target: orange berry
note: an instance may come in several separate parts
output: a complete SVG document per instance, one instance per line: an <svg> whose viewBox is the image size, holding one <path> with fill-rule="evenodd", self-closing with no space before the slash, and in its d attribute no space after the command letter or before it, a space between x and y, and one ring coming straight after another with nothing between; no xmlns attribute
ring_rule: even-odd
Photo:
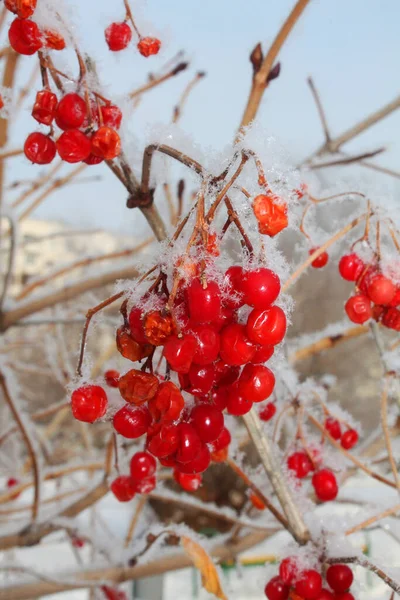
<svg viewBox="0 0 400 600"><path fill-rule="evenodd" d="M288 226L287 209L286 204L278 202L280 197L272 194L267 195L258 195L253 201L253 210L258 223L260 233L273 237Z"/></svg>

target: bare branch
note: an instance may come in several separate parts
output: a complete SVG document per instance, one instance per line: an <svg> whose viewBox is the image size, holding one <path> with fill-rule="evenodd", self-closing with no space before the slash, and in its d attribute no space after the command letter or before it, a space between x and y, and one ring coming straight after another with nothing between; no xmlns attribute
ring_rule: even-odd
<svg viewBox="0 0 400 600"><path fill-rule="evenodd" d="M323 129L326 143L329 144L331 140L331 138L328 127L325 112L323 108L321 100L312 78L311 76L306 80L309 86L313 95L317 108Z"/></svg>

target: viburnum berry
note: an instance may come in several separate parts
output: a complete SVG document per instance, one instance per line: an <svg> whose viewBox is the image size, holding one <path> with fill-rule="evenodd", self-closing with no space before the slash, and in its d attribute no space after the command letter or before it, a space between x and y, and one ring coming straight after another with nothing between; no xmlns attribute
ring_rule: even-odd
<svg viewBox="0 0 400 600"><path fill-rule="evenodd" d="M112 492L119 502L127 502L133 499L136 493L135 487L131 477L127 476L119 476L112 482L110 488Z"/></svg>
<svg viewBox="0 0 400 600"><path fill-rule="evenodd" d="M129 405L126 405L116 412L113 419L113 426L116 432L128 439L135 439L140 437L148 431L151 423L151 416L147 407L143 406L133 408Z"/></svg>
<svg viewBox="0 0 400 600"><path fill-rule="evenodd" d="M105 415L108 404L107 396L102 387L95 385L84 385L73 391L71 398L71 406L73 415L77 420L85 422L92 423Z"/></svg>
<svg viewBox="0 0 400 600"><path fill-rule="evenodd" d="M281 561L279 568L279 576L284 583L290 586L292 585L299 571L296 559L292 557L287 557Z"/></svg>
<svg viewBox="0 0 400 600"><path fill-rule="evenodd" d="M341 445L344 449L348 450L352 448L357 444L359 437L357 431L353 429L350 429L343 433L341 437Z"/></svg>
<svg viewBox="0 0 400 600"><path fill-rule="evenodd" d="M15 14L21 19L29 19L33 14L36 8L37 0L4 0L4 4L7 9L11 12Z"/></svg>
<svg viewBox="0 0 400 600"><path fill-rule="evenodd" d="M261 409L259 413L259 417L261 420L266 422L272 419L276 413L276 406L273 402L269 402Z"/></svg>
<svg viewBox="0 0 400 600"><path fill-rule="evenodd" d="M339 262L339 271L342 278L348 281L356 281L360 276L364 268L364 264L362 260L354 253L350 253L352 254L342 256Z"/></svg>
<svg viewBox="0 0 400 600"><path fill-rule="evenodd" d="M203 444L200 450L197 455L193 460L189 462L184 464L180 463L177 464L177 470L182 473L187 474L198 474L204 472L208 467L211 461L210 452L206 444Z"/></svg>
<svg viewBox="0 0 400 600"><path fill-rule="evenodd" d="M233 383L238 379L240 372L240 366L233 366L225 364L222 360L219 360L214 363L215 371L215 383L216 387L219 387L229 385Z"/></svg>
<svg viewBox="0 0 400 600"><path fill-rule="evenodd" d="M375 276L379 274L379 270L377 264L369 264L368 266L364 266L364 268L361 275L357 281L357 284L359 288L361 293L368 296L367 291L368 286L370 282Z"/></svg>
<svg viewBox="0 0 400 600"><path fill-rule="evenodd" d="M10 27L8 34L11 47L18 53L24 55L32 55L38 51L43 45L41 33L36 23L28 19L15 18Z"/></svg>
<svg viewBox="0 0 400 600"><path fill-rule="evenodd" d="M264 591L266 596L269 600L287 600L289 596L290 589L277 575L268 582L266 586Z"/></svg>
<svg viewBox="0 0 400 600"><path fill-rule="evenodd" d="M259 232L266 235L273 237L286 228L288 224L287 207L285 203L279 201L279 197L273 194L264 195L258 195L253 201L253 211L258 222Z"/></svg>
<svg viewBox="0 0 400 600"><path fill-rule="evenodd" d="M154 476L150 476L152 477L148 477L141 480L133 480L134 484L135 491L140 494L148 494L152 492L155 488L156 486L156 477Z"/></svg>
<svg viewBox="0 0 400 600"><path fill-rule="evenodd" d="M198 344L194 334L188 334L179 337L174 335L169 337L165 344L163 351L164 356L170 365L171 369L179 373L188 373L194 358Z"/></svg>
<svg viewBox="0 0 400 600"><path fill-rule="evenodd" d="M225 386L218 386L213 389L211 393L211 402L216 408L222 412L227 406L228 402L228 394L229 386L227 385Z"/></svg>
<svg viewBox="0 0 400 600"><path fill-rule="evenodd" d="M171 314L156 310L155 311L151 311L144 316L143 323L145 335L148 342L156 346L160 346L165 344L168 338L176 333L174 324Z"/></svg>
<svg viewBox="0 0 400 600"><path fill-rule="evenodd" d="M91 141L92 143L91 150L93 154L107 160L111 160L119 156L121 149L121 142L120 137L116 130L107 126L102 126L94 134Z"/></svg>
<svg viewBox="0 0 400 600"><path fill-rule="evenodd" d="M211 323L219 318L221 309L221 293L218 284L213 281L207 281L206 286L197 278L190 283L186 289L186 296L190 318L192 323L196 324L207 323Z"/></svg>
<svg viewBox="0 0 400 600"><path fill-rule="evenodd" d="M136 452L132 457L130 463L130 474L132 479L136 481L140 481L146 479L155 475L157 465L154 457L150 454L146 452Z"/></svg>
<svg viewBox="0 0 400 600"><path fill-rule="evenodd" d="M177 420L180 416L185 404L183 396L177 386L172 381L167 381L160 384L154 396L149 400L148 405L149 410L152 416L155 421L161 421L164 423Z"/></svg>
<svg viewBox="0 0 400 600"><path fill-rule="evenodd" d="M198 490L202 482L202 478L200 474L188 474L182 473L175 469L173 475L175 480L185 491L189 492L193 492Z"/></svg>
<svg viewBox="0 0 400 600"><path fill-rule="evenodd" d="M218 356L220 348L220 336L217 332L214 327L206 325L197 325L191 327L191 331L197 343L195 352L193 358L193 362L198 365L207 365L214 362Z"/></svg>
<svg viewBox="0 0 400 600"><path fill-rule="evenodd" d="M228 325L221 331L220 338L220 355L222 359L227 365L238 366L246 364L251 361L256 352L256 348L247 335L245 326L238 323L233 323Z"/></svg>
<svg viewBox="0 0 400 600"><path fill-rule="evenodd" d="M353 573L350 567L344 564L334 564L329 566L326 573L326 579L330 587L337 593L343 593L347 591L351 586L353 582Z"/></svg>
<svg viewBox="0 0 400 600"><path fill-rule="evenodd" d="M137 45L140 54L145 57L149 57L151 55L156 55L159 51L161 46L161 42L159 39L150 37L141 38Z"/></svg>
<svg viewBox="0 0 400 600"><path fill-rule="evenodd" d="M295 591L305 600L316 600L318 597L322 589L322 577L316 570L312 569L308 569L301 572L300 576L295 583Z"/></svg>
<svg viewBox="0 0 400 600"><path fill-rule="evenodd" d="M134 362L141 360L144 358L149 356L153 351L154 347L148 343L141 344L134 340L129 331L123 326L116 331L116 345L118 350L123 357Z"/></svg>
<svg viewBox="0 0 400 600"><path fill-rule="evenodd" d="M226 296L224 299L224 307L236 309L241 307L244 303L243 294L241 284L243 276L243 271L242 266L234 265L229 267L225 273L224 279L224 283L226 290Z"/></svg>
<svg viewBox="0 0 400 600"><path fill-rule="evenodd" d="M55 117L56 123L62 130L78 129L83 125L87 112L87 108L85 100L77 93L68 93L62 97L58 104Z"/></svg>
<svg viewBox="0 0 400 600"><path fill-rule="evenodd" d="M59 138L56 143L58 153L61 159L69 163L75 163L83 161L88 158L91 152L91 141L85 134L77 129L71 129L64 132Z"/></svg>
<svg viewBox="0 0 400 600"><path fill-rule="evenodd" d="M24 145L24 154L32 163L39 164L49 164L54 158L56 154L56 144L50 137L39 132L35 132L28 135Z"/></svg>
<svg viewBox="0 0 400 600"><path fill-rule="evenodd" d="M326 253L328 252L323 252L316 258L312 261L311 266L315 268L322 268L327 264L329 257L330 256ZM313 255L312 254L319 249L319 247L316 247L309 250L309 255Z"/></svg>
<svg viewBox="0 0 400 600"><path fill-rule="evenodd" d="M279 344L285 336L287 323L286 316L283 310L277 306L273 306L268 309L263 310L254 308L249 315L247 321L246 330L248 337L253 344L267 345L267 346Z"/></svg>
<svg viewBox="0 0 400 600"><path fill-rule="evenodd" d="M258 346L255 354L252 359L252 363L257 364L262 364L266 362L273 356L274 352L274 346L269 346L265 345L267 346Z"/></svg>
<svg viewBox="0 0 400 600"><path fill-rule="evenodd" d="M333 439L337 440L341 438L342 433L340 424L338 420L331 417L328 417L325 422L324 426Z"/></svg>
<svg viewBox="0 0 400 600"><path fill-rule="evenodd" d="M314 488L316 495L318 499L324 502L334 500L338 493L338 487L337 483L336 478L333 472L328 469L322 469L314 474L312 478L312 484Z"/></svg>
<svg viewBox="0 0 400 600"><path fill-rule="evenodd" d="M275 386L275 377L272 371L268 368L262 365L246 364L243 370L238 381L238 391L243 395L253 402L260 402L268 398L272 393Z"/></svg>
<svg viewBox="0 0 400 600"><path fill-rule="evenodd" d="M280 281L278 275L269 269L263 267L255 270L244 272L241 286L244 296L245 303L257 309L265 309L270 307L277 298L280 292Z"/></svg>
<svg viewBox="0 0 400 600"><path fill-rule="evenodd" d="M103 122L103 125L110 127L116 130L120 128L123 116L122 112L118 106L112 104L108 104L100 107L100 111Z"/></svg>
<svg viewBox="0 0 400 600"><path fill-rule="evenodd" d="M118 385L121 396L128 402L132 404L140 405L154 397L159 387L159 380L155 375L134 369L132 369L124 375L120 377Z"/></svg>
<svg viewBox="0 0 400 600"><path fill-rule="evenodd" d="M51 125L56 113L58 102L57 95L46 89L41 91L37 92L35 102L33 107L32 114L33 118L40 123L47 125Z"/></svg>
<svg viewBox="0 0 400 600"><path fill-rule="evenodd" d="M108 386L116 388L118 387L118 382L120 377L120 373L118 371L114 370L107 370L104 374L104 379Z"/></svg>
<svg viewBox="0 0 400 600"><path fill-rule="evenodd" d="M371 301L379 305L385 305L389 303L393 298L396 292L396 287L394 283L389 279L382 274L378 274L370 279L367 285L367 294Z"/></svg>
<svg viewBox="0 0 400 600"><path fill-rule="evenodd" d="M225 448L230 445L231 439L231 435L229 431L230 430L225 427L224 426L221 432L217 438L212 442L210 446L213 452L215 452L221 450Z"/></svg>
<svg viewBox="0 0 400 600"><path fill-rule="evenodd" d="M204 395L208 394L211 390L215 381L215 368L213 364L203 365L199 365L193 364L190 368L188 375L188 377L190 384L190 393L197 395Z"/></svg>
<svg viewBox="0 0 400 600"><path fill-rule="evenodd" d="M105 586L101 586L101 591L104 593L106 600L128 600L128 598L125 592L116 588L104 585Z"/></svg>
<svg viewBox="0 0 400 600"><path fill-rule="evenodd" d="M44 44L46 48L55 50L60 51L66 48L66 44L65 39L59 32L52 30L45 30L43 33L44 40Z"/></svg>
<svg viewBox="0 0 400 600"><path fill-rule="evenodd" d="M305 477L314 469L313 464L308 455L304 452L295 452L288 457L287 461L287 465L290 470L294 472L295 476L300 479Z"/></svg>
<svg viewBox="0 0 400 600"><path fill-rule="evenodd" d="M224 418L222 412L215 408L213 405L201 404L193 408L190 415L191 421L199 436L203 442L212 442L216 440L222 432L224 425Z"/></svg>
<svg viewBox="0 0 400 600"><path fill-rule="evenodd" d="M248 413L251 409L253 405L253 402L245 396L239 392L237 383L231 386L228 393L227 406L227 410L229 414L236 416L241 416Z"/></svg>
<svg viewBox="0 0 400 600"><path fill-rule="evenodd" d="M359 294L349 298L345 305L345 310L350 320L355 323L359 324L363 324L371 318L372 314L371 302L369 298L363 294Z"/></svg>
<svg viewBox="0 0 400 600"><path fill-rule="evenodd" d="M190 423L182 422L178 424L179 445L175 457L179 463L187 463L193 461L200 451L202 446L201 440L194 426Z"/></svg>
<svg viewBox="0 0 400 600"><path fill-rule="evenodd" d="M164 458L174 454L177 450L179 446L179 434L178 427L175 425L170 423L162 424L160 422L158 431L154 433L150 434L150 429L148 433L148 439L146 445L146 449L152 454L158 458Z"/></svg>
<svg viewBox="0 0 400 600"><path fill-rule="evenodd" d="M120 51L126 48L129 44L132 38L132 32L131 28L127 22L114 22L107 27L105 31L105 36L106 42L108 46L111 51Z"/></svg>
<svg viewBox="0 0 400 600"><path fill-rule="evenodd" d="M392 329L396 331L400 331L400 311L395 308L389 308L384 314L382 318L382 324L388 328Z"/></svg>
<svg viewBox="0 0 400 600"><path fill-rule="evenodd" d="M91 166L97 165L103 162L104 159L95 155L91 153L89 155L83 162L88 165Z"/></svg>
<svg viewBox="0 0 400 600"><path fill-rule="evenodd" d="M318 596L316 600L335 600L338 598L335 594L335 596L328 590L324 588L323 588Z"/></svg>

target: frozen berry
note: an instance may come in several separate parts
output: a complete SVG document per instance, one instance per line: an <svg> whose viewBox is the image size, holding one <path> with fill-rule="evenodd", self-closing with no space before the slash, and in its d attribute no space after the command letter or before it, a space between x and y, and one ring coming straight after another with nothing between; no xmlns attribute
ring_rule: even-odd
<svg viewBox="0 0 400 600"><path fill-rule="evenodd" d="M226 296L224 299L224 303L225 307L234 309L238 309L244 304L244 300L241 286L243 275L243 270L241 266L234 265L234 266L229 267L225 273L224 282L226 289Z"/></svg>
<svg viewBox="0 0 400 600"><path fill-rule="evenodd" d="M38 132L34 132L29 135L26 140L24 146L24 154L32 163L39 164L49 164L54 158L56 154L56 145L50 137Z"/></svg>
<svg viewBox="0 0 400 600"><path fill-rule="evenodd" d="M256 270L245 272L242 281L242 290L244 294L244 299L245 303L258 309L265 309L271 306L277 298L280 292L280 281L278 276L274 272L267 268L260 268Z"/></svg>
<svg viewBox="0 0 400 600"><path fill-rule="evenodd" d="M194 279L186 289L186 294L190 318L193 323L211 323L219 318L221 309L221 293L217 283L213 281L208 281L205 285L198 279Z"/></svg>
<svg viewBox="0 0 400 600"><path fill-rule="evenodd" d="M249 338L253 343L267 346L279 344L285 336L287 323L286 316L283 310L277 306L273 306L267 310L255 309L249 314L246 327L246 331Z"/></svg>
<svg viewBox="0 0 400 600"><path fill-rule="evenodd" d="M120 377L120 373L118 371L114 370L107 370L104 374L104 379L108 386L116 388L118 387L118 382Z"/></svg>
<svg viewBox="0 0 400 600"><path fill-rule="evenodd" d="M336 478L333 472L328 469L322 469L314 474L312 480L312 484L314 488L316 495L320 500L324 502L334 500L338 493L338 487L337 483Z"/></svg>
<svg viewBox="0 0 400 600"><path fill-rule="evenodd" d="M211 405L201 404L193 408L191 414L191 420L195 429L203 442L212 442L218 438L222 431L224 426L224 418L222 412Z"/></svg>
<svg viewBox="0 0 400 600"><path fill-rule="evenodd" d="M82 125L85 119L87 113L87 109L85 101L81 96L76 93L68 93L59 101L55 115L56 123L61 130L79 129Z"/></svg>
<svg viewBox="0 0 400 600"><path fill-rule="evenodd" d="M288 585L292 585L299 571L296 559L292 557L287 557L281 561L279 568L279 575L281 579L284 583Z"/></svg>
<svg viewBox="0 0 400 600"><path fill-rule="evenodd" d="M350 253L352 254L342 256L339 263L339 271L342 278L348 281L356 281L360 276L364 268L364 262L354 253Z"/></svg>
<svg viewBox="0 0 400 600"><path fill-rule="evenodd" d="M150 373L146 373L135 369L132 369L124 375L120 377L118 385L121 396L128 402L132 404L140 405L154 397L159 387L159 382L156 376Z"/></svg>
<svg viewBox="0 0 400 600"><path fill-rule="evenodd" d="M179 463L177 466L178 471L185 474L195 474L204 472L208 467L210 463L211 459L210 452L206 444L203 444L200 450L194 460L184 464Z"/></svg>
<svg viewBox="0 0 400 600"><path fill-rule="evenodd" d="M200 365L207 365L213 362L217 359L220 348L220 337L214 327L206 325L191 326L191 331L197 342L196 350L193 357L193 363Z"/></svg>
<svg viewBox="0 0 400 600"><path fill-rule="evenodd" d="M71 398L71 405L73 416L80 421L92 423L106 414L108 402L107 396L102 387L95 385L86 385L80 387L73 391Z"/></svg>
<svg viewBox="0 0 400 600"><path fill-rule="evenodd" d="M315 268L322 268L327 264L329 257L327 253L328 252L323 252L316 258L312 261L311 266ZM309 255L312 255L315 251L320 249L316 247L309 250Z"/></svg>
<svg viewBox="0 0 400 600"><path fill-rule="evenodd" d="M156 470L156 462L155 458L146 452L136 452L132 457L130 463L130 474L133 480L138 481L151 477L155 474Z"/></svg>
<svg viewBox="0 0 400 600"><path fill-rule="evenodd" d="M289 596L290 589L277 575L268 582L266 586L264 591L266 596L269 600L287 600Z"/></svg>
<svg viewBox="0 0 400 600"><path fill-rule="evenodd" d="M9 33L8 34L11 47L18 53L24 55L32 55L38 51L43 45L41 33L36 23L28 19L24 19L16 18L12 23L9 29Z"/></svg>
<svg viewBox="0 0 400 600"><path fill-rule="evenodd" d="M341 427L339 421L331 417L328 417L325 422L325 427L326 431L330 434L332 438L336 440L340 439L342 434L341 431Z"/></svg>
<svg viewBox="0 0 400 600"><path fill-rule="evenodd" d="M113 419L113 424L114 428L119 434L128 439L135 439L140 437L146 433L151 423L151 416L147 408L143 406L134 408L128 405L126 405L116 412Z"/></svg>
<svg viewBox="0 0 400 600"><path fill-rule="evenodd" d="M188 373L197 349L197 342L195 336L192 334L188 334L180 337L174 336L169 337L165 344L163 351L164 356L170 365L171 369L179 373Z"/></svg>
<svg viewBox="0 0 400 600"><path fill-rule="evenodd" d="M37 92L35 101L32 112L32 115L35 120L45 125L51 125L56 113L58 102L57 96L49 90L44 90Z"/></svg>
<svg viewBox="0 0 400 600"><path fill-rule="evenodd" d="M106 42L108 46L111 51L120 51L126 48L129 44L132 38L132 30L127 22L120 22L118 23L114 22L107 27L105 31L105 36Z"/></svg>
<svg viewBox="0 0 400 600"><path fill-rule="evenodd" d="M350 320L355 323L360 324L364 323L370 319L372 315L372 311L370 299L366 296L360 294L349 298L345 305L345 310Z"/></svg>
<svg viewBox="0 0 400 600"><path fill-rule="evenodd" d="M92 143L91 150L93 154L102 158L105 160L111 160L119 156L121 149L121 142L120 137L116 130L107 126L101 126L95 133L92 138L91 143Z"/></svg>
<svg viewBox="0 0 400 600"><path fill-rule="evenodd" d="M91 152L91 141L86 135L77 129L71 129L64 132L59 138L56 143L58 153L61 159L69 163L76 163L87 159Z"/></svg>
<svg viewBox="0 0 400 600"><path fill-rule="evenodd" d="M227 405L227 410L229 414L236 416L241 416L248 413L251 409L253 405L253 402L245 396L239 392L237 383L230 387L228 394Z"/></svg>
<svg viewBox="0 0 400 600"><path fill-rule="evenodd" d="M260 402L268 398L272 393L275 386L275 377L272 371L268 368L262 365L246 364L243 370L238 381L238 388L239 392L253 402Z"/></svg>
<svg viewBox="0 0 400 600"><path fill-rule="evenodd" d="M295 591L305 600L316 600L318 597L322 589L322 578L320 574L316 571L312 569L303 570L300 576L297 580L295 584Z"/></svg>
<svg viewBox="0 0 400 600"><path fill-rule="evenodd" d="M202 478L200 474L188 474L182 473L175 469L174 474L174 478L177 483L181 486L181 488L188 492L193 492L198 490L202 482Z"/></svg>
<svg viewBox="0 0 400 600"><path fill-rule="evenodd" d="M232 323L224 328L221 332L221 340L220 355L223 361L228 365L237 366L243 365L251 361L256 351L256 347L250 340L247 335L245 326L237 323Z"/></svg>
<svg viewBox="0 0 400 600"><path fill-rule="evenodd" d="M276 406L273 402L269 402L260 410L259 415L259 416L261 420L266 422L273 418L273 417L276 413Z"/></svg>
<svg viewBox="0 0 400 600"><path fill-rule="evenodd" d="M334 564L328 567L326 574L326 579L330 587L337 593L343 593L347 591L351 586L353 582L353 573L350 567L344 564Z"/></svg>
<svg viewBox="0 0 400 600"><path fill-rule="evenodd" d="M172 381L167 381L160 384L156 393L153 398L148 401L148 407L152 416L155 421L161 421L164 423L177 420L180 416L185 404L183 396L177 386Z"/></svg>
<svg viewBox="0 0 400 600"><path fill-rule="evenodd" d="M300 479L306 477L313 469L313 464L310 459L308 455L304 452L295 452L288 457L287 461L287 465L290 470L294 472L296 477Z"/></svg>
<svg viewBox="0 0 400 600"><path fill-rule="evenodd" d="M150 55L154 55L158 54L161 46L161 42L158 38L146 37L145 38L141 38L137 45L137 47L141 55L145 57L149 57Z"/></svg>
<svg viewBox="0 0 400 600"><path fill-rule="evenodd" d="M120 128L123 116L122 112L118 106L110 104L106 104L108 105L101 106L100 110L103 121L103 125L110 127L117 130Z"/></svg>
<svg viewBox="0 0 400 600"><path fill-rule="evenodd" d="M133 499L136 493L135 487L131 477L127 476L119 476L112 482L110 487L112 492L119 502L127 502Z"/></svg>
<svg viewBox="0 0 400 600"><path fill-rule="evenodd" d="M343 433L341 437L341 445L344 449L348 450L352 448L357 444L359 437L357 431L353 429L350 429Z"/></svg>
<svg viewBox="0 0 400 600"><path fill-rule="evenodd" d="M382 274L378 274L369 281L367 285L367 294L371 301L379 305L385 305L389 303L393 298L396 292L396 287L393 282Z"/></svg>
<svg viewBox="0 0 400 600"><path fill-rule="evenodd" d="M178 424L179 445L175 457L179 463L187 463L193 461L201 450L202 444L199 436L193 424L182 422Z"/></svg>
<svg viewBox="0 0 400 600"><path fill-rule="evenodd" d="M7 9L18 16L21 19L27 19L32 16L36 8L37 0L4 0L4 4Z"/></svg>
<svg viewBox="0 0 400 600"><path fill-rule="evenodd" d="M272 237L276 235L288 226L287 207L276 195L272 194L258 195L253 201L253 208L254 214L257 220L260 233Z"/></svg>

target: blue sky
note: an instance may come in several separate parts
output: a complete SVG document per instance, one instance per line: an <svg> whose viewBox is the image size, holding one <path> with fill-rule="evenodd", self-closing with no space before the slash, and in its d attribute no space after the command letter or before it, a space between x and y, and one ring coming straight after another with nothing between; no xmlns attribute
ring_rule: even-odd
<svg viewBox="0 0 400 600"><path fill-rule="evenodd" d="M185 49L191 62L191 70L149 93L132 117L130 127L139 150L146 132L153 123L169 123L176 100L195 70L204 70L208 75L195 89L185 109L181 125L201 146L222 149L231 141L240 119L250 86L251 68L248 60L249 52L259 40L266 50L295 0L179 0L130 2L143 32L157 34L164 42L162 55L144 60L131 48L117 55L107 51L103 35L104 27L112 21L123 19L122 0L63 0L68 5L75 5L72 18L82 49L99 58L99 72L109 94L116 97L145 82L148 70L156 71L178 50ZM306 79L311 74L321 94L333 136L400 94L399 73L400 41L398 30L400 19L400 2L394 0L312 0L279 56L282 66L281 76L267 89L259 115L260 124L299 160L322 143L322 133ZM124 191L103 166L92 168L91 173L103 176L100 184L76 185L56 193L35 214L40 217L62 218L73 224L129 230L136 218L126 211ZM370 150L385 144L389 150L375 161L400 171L400 110L347 146L349 151ZM35 126L28 109L15 125L10 145L15 148ZM25 174L32 178L37 167L28 166L25 160L14 159L9 179ZM22 71L26 78L35 58L28 57ZM70 57L59 56L61 65Z"/></svg>

